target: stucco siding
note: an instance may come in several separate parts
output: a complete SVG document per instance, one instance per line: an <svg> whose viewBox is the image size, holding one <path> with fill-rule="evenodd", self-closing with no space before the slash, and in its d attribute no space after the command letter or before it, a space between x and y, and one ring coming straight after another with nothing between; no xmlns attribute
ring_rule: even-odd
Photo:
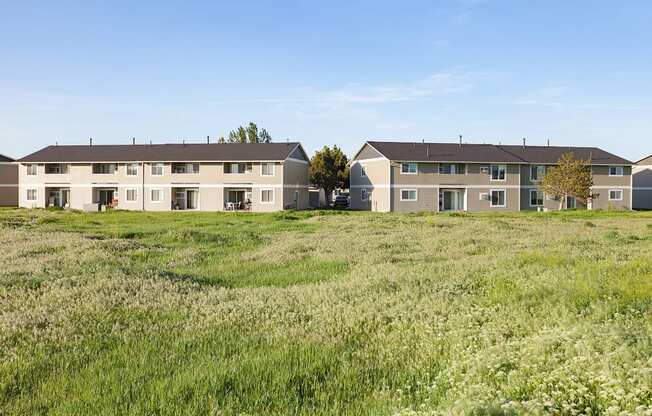
<svg viewBox="0 0 652 416"><path fill-rule="evenodd" d="M633 198L633 209L652 209L652 164L644 165L640 164L634 167L633 182L634 191ZM652 163L652 157L647 159Z"/></svg>
<svg viewBox="0 0 652 416"><path fill-rule="evenodd" d="M408 185L402 186L402 185L391 189L393 210L397 212L413 212L436 211L438 210L438 189L435 187L429 187L415 188ZM409 201L401 200L401 190L416 189L417 197L417 201Z"/></svg>
<svg viewBox="0 0 652 416"><path fill-rule="evenodd" d="M386 212L390 211L391 207L390 202L390 161L380 159L372 160L366 159L364 160L357 160L353 162L350 168L350 204L352 209ZM361 201L362 189L366 189L370 193L368 201ZM362 167L364 167L365 176L362 176Z"/></svg>
<svg viewBox="0 0 652 416"><path fill-rule="evenodd" d="M356 156L356 160L366 160L371 159L384 158L384 156L368 144L365 144L361 149Z"/></svg>

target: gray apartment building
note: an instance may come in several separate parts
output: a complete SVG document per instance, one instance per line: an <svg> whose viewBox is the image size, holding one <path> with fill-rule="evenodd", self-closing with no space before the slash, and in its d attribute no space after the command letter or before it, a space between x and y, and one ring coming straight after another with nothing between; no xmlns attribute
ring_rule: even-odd
<svg viewBox="0 0 652 416"><path fill-rule="evenodd" d="M18 189L18 164L11 158L0 154L0 206L17 206L19 193Z"/></svg>
<svg viewBox="0 0 652 416"><path fill-rule="evenodd" d="M49 146L18 160L20 192L17 205L28 208L55 206L76 209L92 209L106 207L128 210L159 211L183 210L210 211L238 210L260 212L309 208L308 183L308 158L300 143L207 144L152 144Z"/></svg>
<svg viewBox="0 0 652 416"><path fill-rule="evenodd" d="M633 168L633 187L634 191L633 208L636 209L652 210L652 155L637 161Z"/></svg>
<svg viewBox="0 0 652 416"><path fill-rule="evenodd" d="M559 201L552 200L539 189L538 182L548 169L555 164L564 153L571 153L578 158L591 160L594 183L593 190L595 197L586 209L632 209L632 162L597 148L582 147L532 146L515 146L486 144L422 143L367 141L351 160L351 208L384 212L397 211L407 212L430 211L517 211L524 210L559 209ZM572 197L566 201L566 208L584 208Z"/></svg>

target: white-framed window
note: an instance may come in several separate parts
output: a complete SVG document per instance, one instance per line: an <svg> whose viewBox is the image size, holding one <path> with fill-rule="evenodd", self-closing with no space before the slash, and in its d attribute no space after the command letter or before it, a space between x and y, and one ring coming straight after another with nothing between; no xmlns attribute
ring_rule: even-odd
<svg viewBox="0 0 652 416"><path fill-rule="evenodd" d="M94 163L92 166L92 173L95 174L114 174L116 170L116 164L112 163Z"/></svg>
<svg viewBox="0 0 652 416"><path fill-rule="evenodd" d="M26 197L27 201L36 201L37 199L37 189L27 189L26 192Z"/></svg>
<svg viewBox="0 0 652 416"><path fill-rule="evenodd" d="M401 163L401 174L408 174L415 175L419 172L418 171L417 163Z"/></svg>
<svg viewBox="0 0 652 416"><path fill-rule="evenodd" d="M530 193L530 207L539 207L544 206L544 194L542 191L531 189L529 195Z"/></svg>
<svg viewBox="0 0 652 416"><path fill-rule="evenodd" d="M275 174L275 164L273 163L262 163L261 166L261 176L274 176Z"/></svg>
<svg viewBox="0 0 652 416"><path fill-rule="evenodd" d="M224 174L240 174L245 173L249 174L252 173L252 162L235 162L231 163L224 163Z"/></svg>
<svg viewBox="0 0 652 416"><path fill-rule="evenodd" d="M138 164L136 163L130 163L126 165L126 175L129 176L137 176L138 174Z"/></svg>
<svg viewBox="0 0 652 416"><path fill-rule="evenodd" d="M546 172L546 166L544 165L531 165L530 174L530 181L533 182L537 182L541 180L545 174Z"/></svg>
<svg viewBox="0 0 652 416"><path fill-rule="evenodd" d="M274 202L274 189L261 189L261 203L264 204L273 204Z"/></svg>
<svg viewBox="0 0 652 416"><path fill-rule="evenodd" d="M495 189L490 191L490 206L493 207L506 207L506 191L503 189Z"/></svg>
<svg viewBox="0 0 652 416"><path fill-rule="evenodd" d="M621 189L610 189L609 192L609 201L622 201L623 199L623 190Z"/></svg>
<svg viewBox="0 0 652 416"><path fill-rule="evenodd" d="M609 169L609 176L617 176L619 177L624 175L624 168L621 166L610 166Z"/></svg>
<svg viewBox="0 0 652 416"><path fill-rule="evenodd" d="M178 162L180 163L172 163L171 167L172 173L179 174L194 174L199 173L200 166L198 162L192 163Z"/></svg>
<svg viewBox="0 0 652 416"><path fill-rule="evenodd" d="M483 174L489 174L490 172L490 167L488 166L481 166L480 169L480 173Z"/></svg>
<svg viewBox="0 0 652 416"><path fill-rule="evenodd" d="M506 165L502 164L492 164L491 167L491 180L494 181L504 181L506 178Z"/></svg>
<svg viewBox="0 0 652 416"><path fill-rule="evenodd" d="M445 175L464 174L466 173L466 165L458 163L439 163L439 174Z"/></svg>
<svg viewBox="0 0 652 416"><path fill-rule="evenodd" d="M126 194L125 201L128 202L133 202L137 201L138 195L138 190L135 188L130 188L126 189Z"/></svg>
<svg viewBox="0 0 652 416"><path fill-rule="evenodd" d="M364 165L360 164L359 167L360 165L360 177L365 177L367 176L366 171Z"/></svg>
<svg viewBox="0 0 652 416"><path fill-rule="evenodd" d="M30 176L34 176L37 175L37 169L38 165L36 164L27 164L26 167L26 175Z"/></svg>
<svg viewBox="0 0 652 416"><path fill-rule="evenodd" d="M68 174L69 170L67 164L51 163L47 163L49 164L45 164L45 174Z"/></svg>
<svg viewBox="0 0 652 416"><path fill-rule="evenodd" d="M150 201L153 202L162 202L164 197L164 193L162 189L151 189L150 192Z"/></svg>
<svg viewBox="0 0 652 416"><path fill-rule="evenodd" d="M415 189L401 189L400 192L400 200L403 201L417 201L418 196L417 195L417 190Z"/></svg>
<svg viewBox="0 0 652 416"><path fill-rule="evenodd" d="M151 171L150 169L151 176L163 176L164 172L164 164L162 163L155 163L151 165Z"/></svg>
<svg viewBox="0 0 652 416"><path fill-rule="evenodd" d="M371 199L372 191L368 189L364 188L362 188L361 191L361 201L368 201Z"/></svg>

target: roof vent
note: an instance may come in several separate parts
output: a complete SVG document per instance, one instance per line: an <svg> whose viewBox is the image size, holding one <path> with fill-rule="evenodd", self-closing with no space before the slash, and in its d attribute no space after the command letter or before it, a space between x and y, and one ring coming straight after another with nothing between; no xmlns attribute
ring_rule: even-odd
<svg viewBox="0 0 652 416"><path fill-rule="evenodd" d="M207 135L206 140L207 140L207 144L210 144L210 136Z"/></svg>
<svg viewBox="0 0 652 416"><path fill-rule="evenodd" d="M132 145L135 145L135 137L132 137Z"/></svg>
<svg viewBox="0 0 652 416"><path fill-rule="evenodd" d="M521 139L523 140L523 147L525 150L526 146L526 138Z"/></svg>
<svg viewBox="0 0 652 416"><path fill-rule="evenodd" d="M93 139L91 138L89 138L89 146L92 146L93 144Z"/></svg>
<svg viewBox="0 0 652 416"><path fill-rule="evenodd" d="M550 139L548 139L547 142L547 146L550 147Z"/></svg>
<svg viewBox="0 0 652 416"><path fill-rule="evenodd" d="M463 143L462 144L463 137L460 133L459 138L459 146L461 147Z"/></svg>

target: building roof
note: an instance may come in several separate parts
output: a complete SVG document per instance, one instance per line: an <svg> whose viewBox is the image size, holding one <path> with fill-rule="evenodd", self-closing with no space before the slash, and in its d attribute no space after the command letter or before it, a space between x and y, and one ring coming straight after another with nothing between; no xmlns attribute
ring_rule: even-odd
<svg viewBox="0 0 652 416"><path fill-rule="evenodd" d="M595 147L575 147L553 146L539 146L499 145L498 147L530 163L555 164L563 154L572 153L575 158L586 160L590 159L594 165L630 165L634 164L630 161Z"/></svg>
<svg viewBox="0 0 652 416"><path fill-rule="evenodd" d="M180 161L283 161L301 144L294 142L289 143L266 143L182 144L152 144L120 145L80 145L48 146L19 160L21 162L106 162L151 161L163 162Z"/></svg>
<svg viewBox="0 0 652 416"><path fill-rule="evenodd" d="M652 165L652 155L647 156L635 162L637 165Z"/></svg>
<svg viewBox="0 0 652 416"><path fill-rule="evenodd" d="M1 154L0 155L0 162L14 162L15 160L9 157L5 156Z"/></svg>
<svg viewBox="0 0 652 416"><path fill-rule="evenodd" d="M437 162L492 162L515 163L523 163L523 161L516 156L490 144L463 144L462 146L454 143L419 143L368 141L367 143L387 158L394 161Z"/></svg>
<svg viewBox="0 0 652 416"><path fill-rule="evenodd" d="M390 142L378 141L368 141L367 143L388 159L396 161L435 162L470 162L532 163L555 164L564 153L573 153L575 157L583 159L591 159L595 165L630 165L634 163L595 147L528 146L481 144L431 143Z"/></svg>

